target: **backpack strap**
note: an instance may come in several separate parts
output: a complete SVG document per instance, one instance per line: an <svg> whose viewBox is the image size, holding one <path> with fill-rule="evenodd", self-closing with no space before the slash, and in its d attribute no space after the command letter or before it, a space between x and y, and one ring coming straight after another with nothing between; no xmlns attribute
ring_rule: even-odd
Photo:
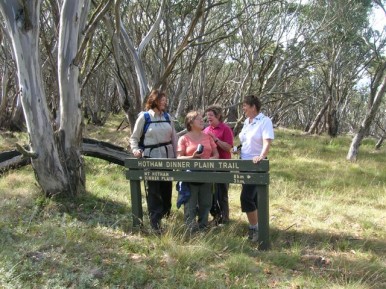
<svg viewBox="0 0 386 289"><path fill-rule="evenodd" d="M145 121L142 134L138 144L140 149L143 150L144 150L144 138L149 126L151 122L151 120L149 112L145 111L144 114Z"/></svg>
<svg viewBox="0 0 386 289"><path fill-rule="evenodd" d="M166 123L167 121L170 125L171 122L170 121L169 114L167 112L163 112L163 115L166 120Z"/></svg>
<svg viewBox="0 0 386 289"><path fill-rule="evenodd" d="M145 120L142 136L143 138L146 133L151 123L152 123L151 118L149 112L146 111L144 114Z"/></svg>
<svg viewBox="0 0 386 289"><path fill-rule="evenodd" d="M152 146L146 146L144 145L144 141L145 135L151 123L158 123L167 122L170 124L171 122L169 116L170 115L166 112L163 112L163 117L164 115L165 120L152 121L150 115L148 111L145 111L144 114L145 121L143 131L139 142L139 146L143 151L145 147L146 148L149 147L156 148L154 147L164 146L166 143L161 145L157 144ZM169 143L169 142L167 143L168 145Z"/></svg>

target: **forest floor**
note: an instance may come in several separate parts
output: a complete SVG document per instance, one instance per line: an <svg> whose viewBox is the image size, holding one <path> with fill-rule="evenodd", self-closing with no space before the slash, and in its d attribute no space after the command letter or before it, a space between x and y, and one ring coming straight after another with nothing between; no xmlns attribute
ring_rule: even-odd
<svg viewBox="0 0 386 289"><path fill-rule="evenodd" d="M245 215L241 213L239 201L240 185L230 185L231 222L223 226L213 226L210 230L188 237L183 222L183 210L176 208L176 194L174 190L172 214L165 224L165 233L160 237L149 232L149 220L145 217L144 230L139 231L132 228L130 190L124 168L95 158L85 157L87 193L73 200L44 198L37 185L31 166L11 171L0 177L0 288L375 288L386 288L386 146L374 151L375 140L367 139L362 143L357 163L349 163L345 159L350 143L350 137L307 136L295 130L276 129L274 142L270 154L270 201L271 251L261 251L246 239L247 227ZM115 131L121 119L117 119L102 127L85 126L85 134L89 137L110 142L127 147L129 129ZM0 151L13 148L14 142L28 143L26 135L2 132L0 136ZM146 203L143 198L144 209L146 213Z"/></svg>

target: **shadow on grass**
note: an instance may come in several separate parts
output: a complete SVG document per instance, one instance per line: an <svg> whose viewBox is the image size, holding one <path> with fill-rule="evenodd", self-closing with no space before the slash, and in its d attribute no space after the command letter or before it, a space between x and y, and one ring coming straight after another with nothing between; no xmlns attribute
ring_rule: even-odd
<svg viewBox="0 0 386 289"><path fill-rule="evenodd" d="M276 266L296 271L308 272L305 274L317 274L329 280L333 279L343 281L344 284L365 284L372 288L386 288L386 269L384 262L386 255L386 240L374 239L356 238L350 235L337 234L321 231L311 233L292 230L284 231L273 228L271 232L272 250L263 254L262 259L266 262L270 262Z"/></svg>
<svg viewBox="0 0 386 289"><path fill-rule="evenodd" d="M19 287L30 284L37 286L45 284L51 279L54 285L68 287L92 287L96 284L112 286L126 284L135 287L147 286L158 280L170 280L180 269L179 262L171 263L161 270L148 271L151 267L162 266L162 257L169 248L163 245L166 241L154 236L134 231L132 225L131 206L123 202L118 202L86 193L75 200L55 200L55 207L50 208L50 203L42 209L42 213L33 218L31 226L22 231L15 222L12 226L0 225L1 245L0 255L3 268L0 272L1 282ZM322 231L309 233L300 231L271 228L272 249L268 251L257 251L255 246L245 241L243 234L244 224L233 220L229 225L209 232L201 238L209 241L208 247L214 252L222 248L229 248L228 258L234 254L238 255L243 254L253 259L259 259L264 265L295 276L301 275L306 279L321 278L332 284L362 284L368 288L382 288L386 283L386 275L384 261L386 250L386 241L374 239L356 239L349 235L340 235ZM179 229L168 231L166 238L177 240L184 246ZM216 267L218 258L211 258L209 253L208 259L200 266L208 269ZM177 225L183 222L181 211L172 211L177 217ZM201 244L200 235L195 240L186 242ZM22 213L28 215L32 214L33 207ZM379 256L379 259L370 257L368 255ZM69 220L63 220L67 214ZM51 273L50 278L44 276ZM176 244L175 240L169 243Z"/></svg>
<svg viewBox="0 0 386 289"><path fill-rule="evenodd" d="M113 285L131 284L135 287L140 287L152 280L152 273L131 254L142 256L149 255L149 245L141 232L133 232L132 223L131 206L126 203L113 201L87 193L72 200L65 198L56 198L51 200L31 197L27 203L34 204L22 208L17 216L16 210L8 211L9 206L3 206L4 214L10 214L4 219L12 222L0 222L0 288L50 288L89 288L94 287L98 284Z"/></svg>
<svg viewBox="0 0 386 289"><path fill-rule="evenodd" d="M273 228L271 228L271 239L273 248L284 248L293 246L297 244L300 244L306 247L321 250L328 248L329 250L338 251L356 250L364 252L386 256L386 240L372 239L362 239L354 237L350 235L339 234L339 235L321 231L311 233L307 233L293 230L283 231Z"/></svg>
<svg viewBox="0 0 386 289"><path fill-rule="evenodd" d="M133 220L130 197L129 198L130 192L127 191L128 203L115 201L110 198L101 198L88 192L72 200L66 199L65 198L57 199L56 201L61 204L60 209L60 213L65 213L90 227L101 226L117 229L118 228L127 233L129 233L133 230L132 223ZM146 212L144 212L144 218L146 218Z"/></svg>
<svg viewBox="0 0 386 289"><path fill-rule="evenodd" d="M358 239L350 235L338 234L333 234L325 231L307 232L292 230L279 230L271 227L271 235L272 247L270 251L263 252L257 251L251 245L251 250L239 248L239 253L245 253L251 257L258 257L267 264L296 273L309 276L318 276L340 284L365 284L371 288L378 288L386 283L386 269L382 260L378 260L368 256L378 256L383 259L386 255L386 241L377 239ZM118 228L132 236L146 237L147 241L128 243L124 246L130 247L130 251L140 252L146 254L148 253L147 242L152 239L152 234L141 234L147 230L140 230L132 227L132 217L131 204L116 202L89 194L87 194L70 203L64 202L63 211L90 227L102 226L112 229ZM222 232L231 239L243 234L237 230L228 232L226 226ZM183 243L179 230L168 232L169 238L177 238ZM205 238L216 240L216 231L211 231ZM178 222L183 222L180 211L174 211L174 215L178 216ZM116 258L115 254L111 255L107 252L105 258ZM146 279L151 276L146 275L145 271L140 274ZM148 217L144 209L144 220ZM106 242L111 242L107 236Z"/></svg>

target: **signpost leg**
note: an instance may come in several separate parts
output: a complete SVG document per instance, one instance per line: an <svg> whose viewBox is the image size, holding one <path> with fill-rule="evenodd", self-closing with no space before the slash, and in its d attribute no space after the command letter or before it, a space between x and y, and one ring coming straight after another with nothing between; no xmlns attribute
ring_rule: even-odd
<svg viewBox="0 0 386 289"><path fill-rule="evenodd" d="M259 249L266 250L270 249L270 245L269 222L269 186L267 185L258 185L258 209L259 231Z"/></svg>
<svg viewBox="0 0 386 289"><path fill-rule="evenodd" d="M142 225L143 221L143 217L142 200L141 190L140 181L134 181L130 180L131 200L132 209L133 223L133 227L138 227Z"/></svg>

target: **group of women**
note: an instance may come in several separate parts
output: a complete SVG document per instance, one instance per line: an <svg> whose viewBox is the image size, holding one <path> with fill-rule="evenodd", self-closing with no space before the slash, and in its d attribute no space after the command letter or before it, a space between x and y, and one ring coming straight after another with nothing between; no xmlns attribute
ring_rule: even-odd
<svg viewBox="0 0 386 289"><path fill-rule="evenodd" d="M187 133L178 139L171 117L165 112L167 104L167 97L165 93L158 90L153 90L147 99L145 111L140 113L135 124L130 140L130 145L134 156L138 158L167 158L190 159L230 159L233 145L233 130L223 122L223 116L221 107L217 105L211 105L204 111L209 125L205 129L203 115L196 111L189 112L184 119ZM209 213L217 224L229 222L228 184L188 183L190 195L184 206L184 219L189 230L193 231L208 228ZM239 135L241 150L233 153L240 153L241 159L250 160L256 163L267 157L274 134L271 119L260 112L262 104L257 96L249 95L243 98L243 110L246 117L243 127ZM158 181L147 181L147 202L151 226L155 233L161 233L161 219L169 215L172 205L172 182ZM254 242L258 242L257 185L243 185L240 197L242 211L246 213L249 224L249 231L248 238ZM203 147L202 151L198 150L199 145Z"/></svg>

